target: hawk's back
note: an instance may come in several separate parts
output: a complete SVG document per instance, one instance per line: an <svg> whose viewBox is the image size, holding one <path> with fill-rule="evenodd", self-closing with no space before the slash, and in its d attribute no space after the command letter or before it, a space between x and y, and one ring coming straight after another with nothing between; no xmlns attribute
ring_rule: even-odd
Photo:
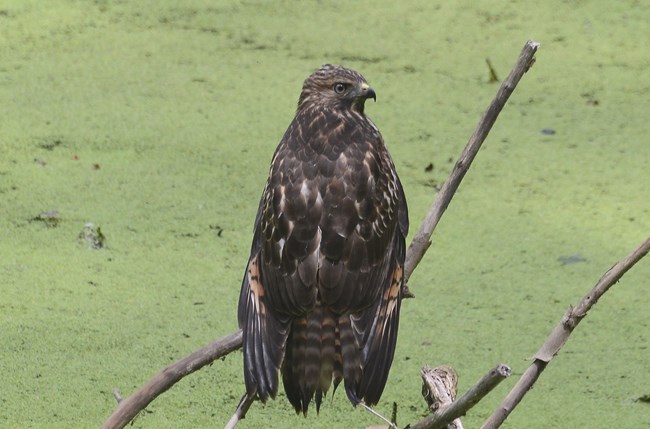
<svg viewBox="0 0 650 429"><path fill-rule="evenodd" d="M336 385L343 379L349 399L355 404L363 399L369 405L377 402L383 390L394 353L403 283L403 269L408 222L405 198L391 159L375 126L364 114L364 101L375 94L359 73L337 66L325 65L305 81L297 113L276 150L257 216L251 254L240 297L239 321L244 333L245 379L249 395L257 394L263 401L277 393L278 369L282 368L283 380L287 396L297 410L305 413L315 394L317 407L332 382Z"/></svg>

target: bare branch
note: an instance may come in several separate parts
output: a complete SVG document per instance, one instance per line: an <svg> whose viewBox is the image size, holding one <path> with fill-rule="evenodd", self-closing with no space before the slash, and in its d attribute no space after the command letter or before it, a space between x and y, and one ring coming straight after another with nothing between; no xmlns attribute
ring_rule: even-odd
<svg viewBox="0 0 650 429"><path fill-rule="evenodd" d="M122 428L159 395L163 393L185 376L197 370L219 358L241 347L242 341L242 331L239 330L196 351L163 369L152 379L127 398L120 401L118 407L103 425L101 429L111 429Z"/></svg>
<svg viewBox="0 0 650 429"><path fill-rule="evenodd" d="M405 280L406 282L430 245L430 238L440 218L448 206L459 185L500 112L522 76L534 62L533 57L539 46L536 42L528 41L522 51L515 67L499 89L494 99L483 116L463 153L436 198L420 228L416 234L407 252L405 264ZM120 402L117 408L104 424L101 429L121 429L151 402L185 376L242 346L242 332L240 330L228 336L213 342L160 371L156 376L129 397ZM404 296L412 296L407 289ZM237 419L243 418L247 409ZM241 411L239 406L237 412Z"/></svg>
<svg viewBox="0 0 650 429"><path fill-rule="evenodd" d="M452 421L462 416L492 390L503 380L511 374L510 368L505 365L501 364L491 370L463 395L458 399L447 406L441 408L431 415L419 422L411 426L410 429L438 429L443 428Z"/></svg>
<svg viewBox="0 0 650 429"><path fill-rule="evenodd" d="M423 382L422 393L432 413L452 403L456 397L458 376L455 370L451 367L446 365L442 365L432 369L426 364L421 370L421 375ZM446 429L464 429L460 418L453 419L453 421L446 425Z"/></svg>
<svg viewBox="0 0 650 429"><path fill-rule="evenodd" d="M423 381L422 394L432 413L440 408L449 404L456 398L458 377L456 371L451 367L446 365L442 365L435 368L432 368L426 363L420 372Z"/></svg>
<svg viewBox="0 0 650 429"><path fill-rule="evenodd" d="M517 383L499 406L483 425L481 429L494 429L500 427L507 417L523 398L536 381L548 363L559 351L577 325L601 296L623 276L630 268L650 251L650 237L624 259L616 264L605 273L596 285L580 302L575 308L570 307L563 317L534 357L534 361L524 373Z"/></svg>
<svg viewBox="0 0 650 429"><path fill-rule="evenodd" d="M518 60L509 75L500 87L495 97L481 118L475 130L448 178L439 191L420 228L414 236L407 253L405 265L405 276L406 282L431 244L430 238L434 230L456 191L501 111L523 75L534 64L534 55L539 47L539 43L528 41L521 52Z"/></svg>

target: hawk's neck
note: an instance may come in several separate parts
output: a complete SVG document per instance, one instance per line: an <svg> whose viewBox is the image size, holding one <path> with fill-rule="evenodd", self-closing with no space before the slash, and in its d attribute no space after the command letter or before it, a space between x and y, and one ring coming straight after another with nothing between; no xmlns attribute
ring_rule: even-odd
<svg viewBox="0 0 650 429"><path fill-rule="evenodd" d="M377 129L369 118L363 114L352 110L342 110L319 107L299 109L290 128L287 142L296 144L292 150L300 150L307 147L319 154L328 153L332 156L339 154L350 146L376 144L380 145L381 137Z"/></svg>

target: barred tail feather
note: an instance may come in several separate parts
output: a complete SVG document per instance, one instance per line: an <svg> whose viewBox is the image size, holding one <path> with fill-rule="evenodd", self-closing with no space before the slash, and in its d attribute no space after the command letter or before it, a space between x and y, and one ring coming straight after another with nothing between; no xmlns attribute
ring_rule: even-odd
<svg viewBox="0 0 650 429"><path fill-rule="evenodd" d="M394 264L387 286L375 305L353 315L345 314L338 316L317 302L314 310L304 317L294 320L286 345L285 359L282 365L283 384L288 398L297 412L306 415L311 401L314 397L318 413L323 398L333 382L335 389L343 379L347 396L354 406L363 401L368 405L375 405L382 395L393 359L396 344L403 277L403 265Z"/></svg>
<svg viewBox="0 0 650 429"><path fill-rule="evenodd" d="M356 406L361 400L358 394L358 387L362 374L359 352L359 347L352 328L350 317L348 315L344 315L339 318L339 336L341 348L342 369L345 389L348 397L352 404Z"/></svg>
<svg viewBox="0 0 650 429"><path fill-rule="evenodd" d="M320 361L319 386L316 392L316 401L317 413L320 409L322 401L322 396L328 391L334 377L336 377L337 358L336 343L336 328L337 324L334 316L330 314L326 314L323 318L321 329L321 346Z"/></svg>
<svg viewBox="0 0 650 429"><path fill-rule="evenodd" d="M285 357L282 367L283 384L287 397L294 407L297 413L307 414L310 402L315 398L317 413L320 409L322 400L332 383L333 377L337 385L336 377L340 378L340 369L337 373L337 364L341 359L337 359L336 336L337 321L331 312L317 303L313 311L304 317L294 320L287 342Z"/></svg>
<svg viewBox="0 0 650 429"><path fill-rule="evenodd" d="M306 332L307 322L305 318L294 321L292 325L290 333L287 342L284 361L282 365L282 375L284 388L288 399L295 409L297 414L303 411L303 398L301 386L301 379L300 375L304 373L304 350L306 342ZM306 412L306 408L308 404L305 404L304 412Z"/></svg>

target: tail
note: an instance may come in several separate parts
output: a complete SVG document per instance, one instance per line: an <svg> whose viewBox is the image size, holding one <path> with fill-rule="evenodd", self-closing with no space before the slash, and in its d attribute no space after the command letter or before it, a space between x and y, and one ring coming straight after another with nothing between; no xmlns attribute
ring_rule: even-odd
<svg viewBox="0 0 650 429"><path fill-rule="evenodd" d="M342 368L337 316L317 302L313 310L304 317L294 320L286 345L285 357L282 366L283 383L287 397L298 413L302 412L306 416L310 402L315 397L316 408L318 413L322 401L333 381L336 389L342 378Z"/></svg>
<svg viewBox="0 0 650 429"><path fill-rule="evenodd" d="M301 318L294 320L287 340L284 360L282 364L283 383L287 397L297 412L306 415L311 401L315 397L317 412L319 411L322 399L333 382L335 389L343 379L348 398L355 407L363 400L369 406L376 404L382 395L393 359L396 344L403 277L403 267L397 264L393 269L386 288L375 304L358 313L337 315L318 301L312 312Z"/></svg>

